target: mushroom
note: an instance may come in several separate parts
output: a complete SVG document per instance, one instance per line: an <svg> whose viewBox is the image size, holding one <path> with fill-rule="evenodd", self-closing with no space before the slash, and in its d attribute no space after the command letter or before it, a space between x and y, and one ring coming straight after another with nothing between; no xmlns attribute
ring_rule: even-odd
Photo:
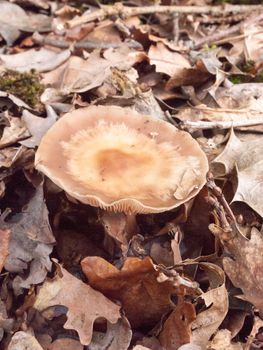
<svg viewBox="0 0 263 350"><path fill-rule="evenodd" d="M68 113L55 123L44 136L36 153L35 166L68 194L83 203L102 208L104 210L125 213L127 218L127 230L131 233L135 226L135 216L139 213L157 213L170 210L180 205L195 196L206 182L206 174L208 170L208 160L196 141L187 132L181 131L165 121L149 116L139 114L133 110L114 106L91 106Z"/></svg>

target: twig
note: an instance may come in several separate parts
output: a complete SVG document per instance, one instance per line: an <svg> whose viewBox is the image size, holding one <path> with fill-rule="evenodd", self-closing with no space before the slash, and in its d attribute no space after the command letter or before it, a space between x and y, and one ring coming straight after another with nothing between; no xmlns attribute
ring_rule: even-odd
<svg viewBox="0 0 263 350"><path fill-rule="evenodd" d="M80 41L75 43L73 42L71 43L67 41L59 39L55 39L46 37L43 36L38 33L34 33L32 37L33 41L38 44L43 45L47 45L64 49L68 49L69 47L73 52L75 48L76 49L100 49L117 48L125 44L129 47L131 48L138 49L142 49L142 48L141 44L133 40L126 41L118 43L106 43L96 42L85 40Z"/></svg>
<svg viewBox="0 0 263 350"><path fill-rule="evenodd" d="M214 181L213 176L210 172L208 175L207 186L212 192L213 194L219 201L223 207L226 213L234 224L237 225L236 219L232 211L223 194L221 188L216 185Z"/></svg>
<svg viewBox="0 0 263 350"><path fill-rule="evenodd" d="M184 121L179 124L180 129L191 129L189 128L195 129L199 129L203 130L208 129L227 129L233 127L241 127L258 125L263 124L263 116L261 117L255 118L247 120L227 121L211 121L213 122L207 121Z"/></svg>
<svg viewBox="0 0 263 350"><path fill-rule="evenodd" d="M210 191L212 195L208 198L208 202L213 205L215 211L218 217L220 224L221 228L217 225L211 224L210 223L209 228L215 236L219 237L221 241L226 242L230 242L238 234L242 235L245 238L239 229L237 223L236 218L231 209L222 192L221 188L216 185L214 181L212 173L208 174L207 186Z"/></svg>
<svg viewBox="0 0 263 350"><path fill-rule="evenodd" d="M254 24L258 22L263 19L263 13L261 13L258 16L252 15L254 16L251 16L246 20L239 23L225 30L216 33L201 39L194 44L194 49L199 49L205 44L217 43L222 39L227 37L229 41L229 36L231 35L240 33L245 25ZM262 5L261 7L261 12L262 12Z"/></svg>
<svg viewBox="0 0 263 350"><path fill-rule="evenodd" d="M67 22L67 26L71 28L75 26L98 20L102 20L107 17L114 16L119 16L123 18L140 15L159 13L171 14L173 13L196 14L205 14L224 15L230 13L241 13L256 10L262 9L262 5L238 5L226 4L222 6L181 6L175 5L169 6L155 5L151 6L131 7L125 6L121 3L116 3L112 6L104 6L98 10L81 16L73 19Z"/></svg>

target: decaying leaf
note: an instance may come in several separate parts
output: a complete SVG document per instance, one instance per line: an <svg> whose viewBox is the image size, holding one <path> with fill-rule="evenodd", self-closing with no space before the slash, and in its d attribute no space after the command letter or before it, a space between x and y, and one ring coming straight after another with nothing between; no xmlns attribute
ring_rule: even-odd
<svg viewBox="0 0 263 350"><path fill-rule="evenodd" d="M49 345L47 349L45 350L83 350L83 345L78 341L74 339L68 338L60 338L62 339L57 339Z"/></svg>
<svg viewBox="0 0 263 350"><path fill-rule="evenodd" d="M149 50L148 55L150 60L150 64L155 65L156 67L156 72L164 73L170 76L174 76L180 74L184 68L191 68L189 61L181 54L172 51L167 48L162 42L158 42L156 46L152 45Z"/></svg>
<svg viewBox="0 0 263 350"><path fill-rule="evenodd" d="M53 109L52 107L48 106L46 108L47 112L47 116L46 118L42 118L38 117L26 110L23 111L22 120L26 126L31 135L32 136L26 139L27 140L20 141L21 144L29 148L34 148L34 147L39 145L41 139L50 127L54 124L57 119L57 115Z"/></svg>
<svg viewBox="0 0 263 350"><path fill-rule="evenodd" d="M43 81L44 84L48 84L59 89L62 93L66 94L72 92L81 92L88 91L101 85L111 74L111 68L117 67L121 70L126 70L133 66L136 62L137 58L125 45L119 49L107 49L102 56L100 50L95 50L92 52L87 60L81 58L73 55L66 63L57 69L45 75Z"/></svg>
<svg viewBox="0 0 263 350"><path fill-rule="evenodd" d="M77 331L81 342L83 345L87 345L91 342L93 330L93 326L96 319L102 317L112 323L116 323L120 317L119 311L120 307L109 300L99 292L95 290L72 275L60 266L58 264L58 272L56 277L52 280L46 280L38 293L33 307L41 312L52 306L61 305L67 307L67 320L64 326L67 329L73 329Z"/></svg>
<svg viewBox="0 0 263 350"><path fill-rule="evenodd" d="M90 285L100 291L108 297L115 299L120 300L126 316L133 327L139 327L145 325L152 326L159 321L161 317L174 308L170 298L171 294L176 292L176 289L170 281L159 283L157 279L160 273L154 266L150 258L148 257L142 260L138 258L127 257L121 270L112 265L105 260L99 257L86 257L81 263L83 271L87 277Z"/></svg>
<svg viewBox="0 0 263 350"><path fill-rule="evenodd" d="M0 22L0 33L6 41L9 46L20 36L20 31L32 32L36 31L41 32L49 31L51 28L51 18L47 16L40 14L32 14L28 15L22 8L15 4L13 4L7 1L0 1L0 11L1 15Z"/></svg>
<svg viewBox="0 0 263 350"><path fill-rule="evenodd" d="M107 329L106 333L98 332L94 331L92 341L89 345L89 350L127 350L130 344L132 336L132 332L128 321L123 315L122 318L118 320L118 322L114 324L107 322Z"/></svg>
<svg viewBox="0 0 263 350"><path fill-rule="evenodd" d="M193 304L179 300L178 304L165 322L162 330L159 336L159 340L164 349L169 350L173 350L177 349L182 345L189 342L191 337L191 326L196 317L196 313Z"/></svg>
<svg viewBox="0 0 263 350"><path fill-rule="evenodd" d="M8 114L8 112L6 112L4 117L6 124L6 125L3 131L0 141L0 148L3 148L16 143L19 141L24 139L30 136L30 135L23 121L19 118L13 117Z"/></svg>
<svg viewBox="0 0 263 350"><path fill-rule="evenodd" d="M196 320L193 321L192 326L192 332L190 344L191 343L199 346L203 349L205 349L211 336L215 333L227 314L228 308L228 294L225 285L225 277L224 273L222 269L216 265L209 263L202 263L199 265L206 270L209 275L210 287L211 289L203 293L200 297L204 301L206 308L205 310L197 314Z"/></svg>
<svg viewBox="0 0 263 350"><path fill-rule="evenodd" d="M231 341L231 333L229 330L225 329L221 329L216 333L211 342L210 341L207 349L210 350L243 350L243 347L241 343L235 343Z"/></svg>
<svg viewBox="0 0 263 350"><path fill-rule="evenodd" d="M244 295L243 298L250 302L263 313L263 302L262 298L263 288L263 272L261 268L263 261L262 251L263 241L263 237L262 232L259 232L256 228L252 228L250 238L249 240L239 233L233 239L226 242L224 244L227 250L231 253L232 257L224 257L223 262L224 268L227 274L235 286L241 289Z"/></svg>
<svg viewBox="0 0 263 350"><path fill-rule="evenodd" d="M5 263L6 257L8 256L9 252L10 233L10 230L6 229L7 230L0 229L0 273Z"/></svg>
<svg viewBox="0 0 263 350"><path fill-rule="evenodd" d="M247 84L236 84L226 88L224 87L216 87L215 91L209 90L209 94L211 94L216 102L216 105L211 105L213 106L202 104L189 108L181 109L177 115L176 115L179 119L184 120L198 121L200 120L217 122L215 121L247 121L262 117L263 118L262 108L263 104L263 83L251 83Z"/></svg>
<svg viewBox="0 0 263 350"><path fill-rule="evenodd" d="M43 281L51 267L51 263L49 256L53 248L54 238L49 225L47 208L43 199L43 188L40 186L35 193L21 214L14 215L11 220L5 221L2 220L2 226L8 228L11 233L11 238L9 248L9 254L5 262L5 267L8 271L22 274L30 266L30 270L27 277L16 276L15 280L15 284L23 288L29 288L31 284L36 284Z"/></svg>
<svg viewBox="0 0 263 350"><path fill-rule="evenodd" d="M12 70L16 70L20 72L28 72L33 69L38 72L46 72L54 69L60 65L67 60L70 56L70 50L66 50L59 52L54 51L45 48L41 48L40 50L33 49L12 55L8 55L0 54L0 67Z"/></svg>
<svg viewBox="0 0 263 350"><path fill-rule="evenodd" d="M263 43L262 39L263 29L262 25L259 25L255 24L253 25L247 26L244 28L244 32L245 36L244 41L245 50L244 51L247 61L252 61L256 63L258 63L262 60L263 50Z"/></svg>
<svg viewBox="0 0 263 350"><path fill-rule="evenodd" d="M263 194L263 183L262 179L263 163L263 146L261 137L255 137L254 139L247 141L241 141L235 134L233 130L232 131L229 140L224 150L214 161L215 171L215 175L223 175L228 174L235 169L237 174L238 185L232 202L239 201L245 202L248 205L262 216L263 216L263 206L261 198Z"/></svg>
<svg viewBox="0 0 263 350"><path fill-rule="evenodd" d="M14 334L8 347L7 350L29 350L27 349L34 350L43 350L43 349L34 336L29 333L27 333L23 331L19 331Z"/></svg>

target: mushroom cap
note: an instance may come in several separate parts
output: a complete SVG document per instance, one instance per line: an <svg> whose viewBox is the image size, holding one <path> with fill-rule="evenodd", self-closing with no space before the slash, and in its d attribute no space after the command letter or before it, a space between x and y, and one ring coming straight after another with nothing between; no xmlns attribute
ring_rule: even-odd
<svg viewBox="0 0 263 350"><path fill-rule="evenodd" d="M205 183L208 166L207 158L196 141L187 132L181 131L165 121L148 116L139 114L133 110L114 106L91 106L68 113L55 123L44 136L36 153L35 166L55 183L73 197L84 203L110 210L132 213L156 213L170 210L180 205L196 195Z"/></svg>

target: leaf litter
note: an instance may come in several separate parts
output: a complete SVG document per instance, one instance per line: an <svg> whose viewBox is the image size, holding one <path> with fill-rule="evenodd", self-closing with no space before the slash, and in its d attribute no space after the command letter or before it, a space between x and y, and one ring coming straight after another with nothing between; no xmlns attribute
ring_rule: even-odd
<svg viewBox="0 0 263 350"><path fill-rule="evenodd" d="M152 350L253 350L263 348L263 287L262 166L263 84L262 43L263 19L261 2L256 0L228 1L213 0L171 1L95 2L75 1L11 0L0 2L0 208L1 212L0 243L1 284L0 289L0 348L4 350L107 350L147 349ZM33 161L38 148L54 131L58 121L67 113L73 118L65 134L82 127L74 116L96 106L104 106L111 124L99 114L92 129L83 130L68 142L81 148L75 155L74 162L82 162L78 182L86 176L85 192L91 197L89 185L98 171L107 181L114 169L119 175L103 195L99 206L90 200L82 203L75 198L83 183L66 193L62 182L49 180L52 174L38 172ZM173 184L160 195L159 202L179 192L181 205L151 214L154 192L175 168L171 157L166 165L158 160L158 178L147 194L139 193L137 200L142 206L147 196L149 214L138 214L134 207L117 206L119 212L105 211L108 193L118 196L125 186L139 180L147 185L153 175L152 150L159 147L159 160L172 150L167 146L168 134L161 135L162 122L190 137L193 147L181 142L176 151L181 155L176 162L177 169L188 159L187 167L177 184ZM144 140L139 152L129 140L139 131L134 129L135 117L141 114L156 118L160 127L139 136ZM109 136L98 137L94 147L86 147L85 138L96 135L100 122L106 131L116 125L116 111L120 111L130 123L128 127L120 126ZM199 187L200 167L194 157L197 149L209 163L206 185ZM63 147L63 168L70 179L73 159L68 159L67 147ZM54 145L46 159L53 159L61 146L60 135L53 134ZM192 191L186 199L184 186L190 185ZM92 188L94 192L106 187L102 183ZM126 168L129 164L133 170L132 175L127 176ZM60 166L61 160L57 158L52 167ZM120 142L122 149L113 149ZM149 142L154 146L144 149Z"/></svg>

